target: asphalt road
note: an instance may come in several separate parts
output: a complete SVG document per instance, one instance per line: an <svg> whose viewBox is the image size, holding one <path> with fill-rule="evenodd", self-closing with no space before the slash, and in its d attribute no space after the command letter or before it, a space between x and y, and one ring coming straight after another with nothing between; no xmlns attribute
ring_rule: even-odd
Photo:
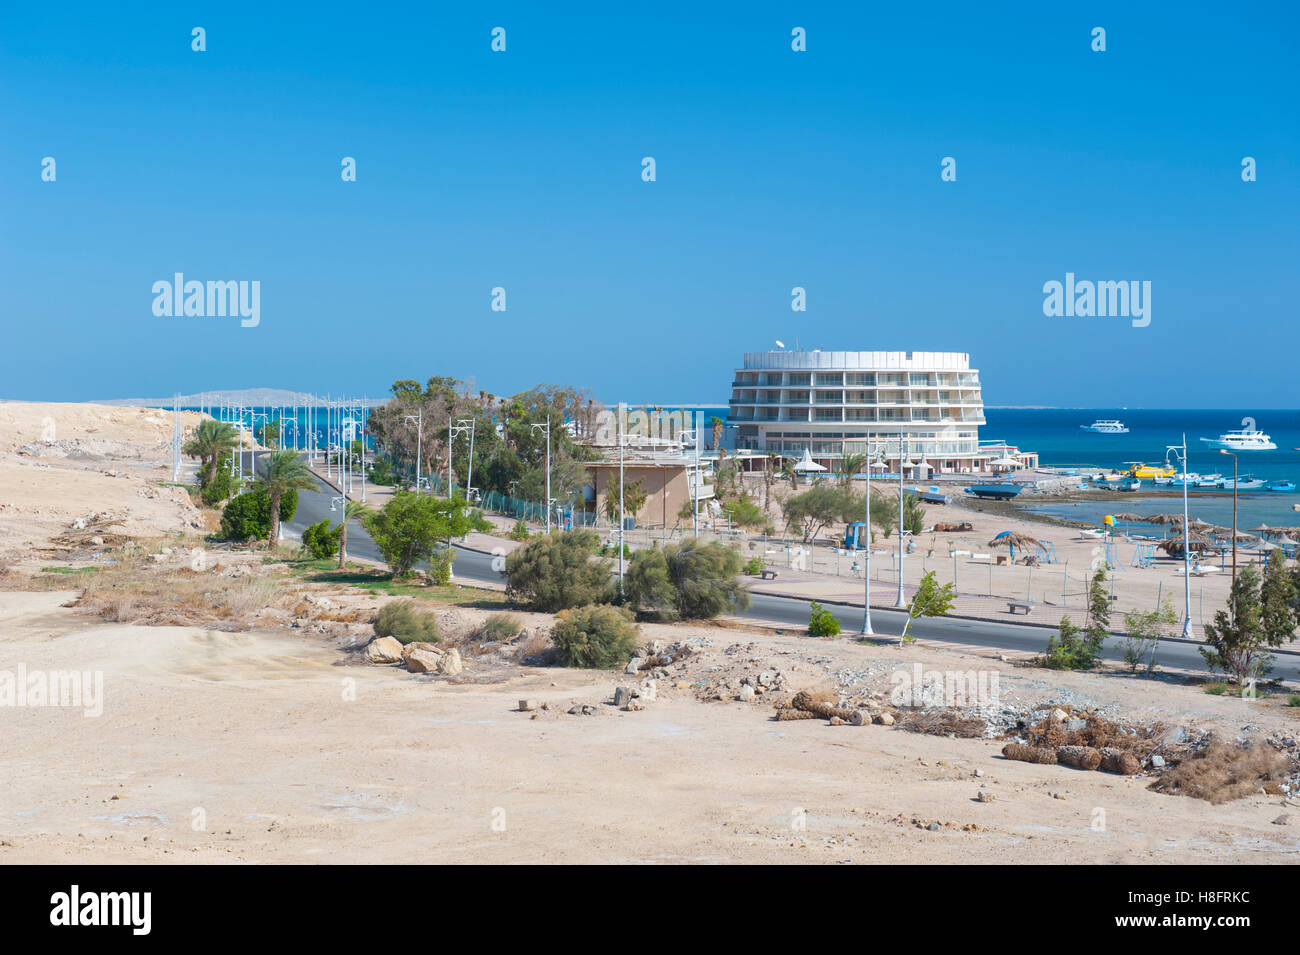
<svg viewBox="0 0 1300 955"><path fill-rule="evenodd" d="M948 617L916 620L908 631L920 640L964 644L999 650L1042 652L1056 627L1021 623L1009 623ZM737 616L802 630L807 627L811 611L809 600L752 593L750 608ZM318 478L319 491L300 491L298 510L286 528L299 537L304 528L327 517L336 524L340 513L330 511L330 498L337 494ZM454 577L466 583L501 582L504 575L492 568L493 556L458 546L454 566ZM1158 649L1158 663L1163 667L1209 672L1196 644L1165 639ZM354 520L348 528L348 555L383 562L382 555L365 530ZM883 638L899 636L906 616L901 612L872 608L873 630ZM1300 682L1300 654L1293 652L1276 653L1271 677ZM862 607L822 603L833 612L847 633L859 632L862 621ZM1123 661L1123 640L1111 637L1102 652L1105 660Z"/></svg>

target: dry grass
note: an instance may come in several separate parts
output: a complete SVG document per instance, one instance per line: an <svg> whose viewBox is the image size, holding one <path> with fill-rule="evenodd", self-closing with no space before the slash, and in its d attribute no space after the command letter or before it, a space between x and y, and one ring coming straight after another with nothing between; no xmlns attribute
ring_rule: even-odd
<svg viewBox="0 0 1300 955"><path fill-rule="evenodd" d="M1202 751L1186 758L1165 772L1148 787L1154 791L1203 799L1216 805L1258 793L1279 794L1283 791L1279 784L1291 769L1291 761L1287 755L1262 742L1251 745L1233 745L1215 741Z"/></svg>
<svg viewBox="0 0 1300 955"><path fill-rule="evenodd" d="M953 736L959 738L980 738L984 736L987 726L986 721L970 717L955 710L935 710L931 711L907 712L898 722L898 728L911 732L939 736Z"/></svg>
<svg viewBox="0 0 1300 955"><path fill-rule="evenodd" d="M1063 746L1082 746L1097 749L1112 748L1131 753L1141 760L1145 760L1157 747L1156 739L1164 728L1162 724L1138 727L1128 727L1090 712L1071 714L1071 719L1085 719L1088 724L1085 728L1077 730L1067 730L1065 722L1055 722L1048 717L1028 729L1025 734L1030 745L1037 747L1059 748Z"/></svg>

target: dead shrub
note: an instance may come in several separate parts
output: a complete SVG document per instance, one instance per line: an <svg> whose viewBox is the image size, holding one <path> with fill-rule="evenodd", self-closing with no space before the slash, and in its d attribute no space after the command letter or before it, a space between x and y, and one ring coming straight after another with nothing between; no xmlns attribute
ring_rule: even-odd
<svg viewBox="0 0 1300 955"><path fill-rule="evenodd" d="M1153 791L1202 799L1217 805L1257 793L1262 789L1265 793L1277 795L1282 792L1280 782L1291 770L1291 762L1287 755L1262 742L1247 746L1214 741L1203 750L1184 759L1166 771L1148 787Z"/></svg>
<svg viewBox="0 0 1300 955"><path fill-rule="evenodd" d="M909 732L939 736L954 736L958 738L982 738L988 726L984 720L967 716L956 710L932 710L906 713L898 722L898 727Z"/></svg>

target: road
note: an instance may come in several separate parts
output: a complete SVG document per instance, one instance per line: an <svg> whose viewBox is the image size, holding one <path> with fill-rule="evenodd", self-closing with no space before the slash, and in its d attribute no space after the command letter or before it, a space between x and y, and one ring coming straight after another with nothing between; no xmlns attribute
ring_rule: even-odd
<svg viewBox="0 0 1300 955"><path fill-rule="evenodd" d="M920 640L971 645L990 649L1038 653L1043 651L1055 627L1022 623L1010 623L949 617L916 620L908 631ZM751 606L737 617L800 629L806 629L811 612L809 600L756 593L751 595ZM340 515L330 510L330 499L338 494L318 478L319 491L299 491L299 506L293 520L287 522L288 530L299 536L304 528L327 517L336 523ZM458 546L453 570L456 578L467 583L502 583L503 575L492 567L493 556ZM1160 644L1158 659L1161 666L1203 673L1209 672L1196 643L1166 640ZM349 525L348 546L349 556L384 562L376 544L355 520ZM873 629L883 637L899 635L906 616L901 612L872 608ZM1289 681L1300 681L1300 654L1286 650L1276 654L1271 676ZM833 612L847 633L859 632L862 621L862 607L822 603ZM1123 660L1123 639L1113 637L1106 642L1102 656L1117 663Z"/></svg>

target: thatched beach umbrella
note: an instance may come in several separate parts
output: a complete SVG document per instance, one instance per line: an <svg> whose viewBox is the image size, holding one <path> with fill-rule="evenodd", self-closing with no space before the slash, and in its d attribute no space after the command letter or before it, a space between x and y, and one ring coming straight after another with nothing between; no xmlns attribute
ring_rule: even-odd
<svg viewBox="0 0 1300 955"><path fill-rule="evenodd" d="M1169 556L1179 558L1183 557L1184 536L1167 538L1156 546ZM1190 533L1187 539L1187 546L1189 551L1198 553L1215 545L1214 540L1207 536L1199 533Z"/></svg>
<svg viewBox="0 0 1300 955"><path fill-rule="evenodd" d="M1136 522L1145 522L1151 520L1141 515L1130 512L1124 512L1111 515L1117 522L1131 523Z"/></svg>
<svg viewBox="0 0 1300 955"><path fill-rule="evenodd" d="M1047 550L1039 539L1020 532L1005 531L1000 533L987 543L990 548L1006 546L1010 548L1010 557L1014 564L1016 547L1019 547L1022 551Z"/></svg>

